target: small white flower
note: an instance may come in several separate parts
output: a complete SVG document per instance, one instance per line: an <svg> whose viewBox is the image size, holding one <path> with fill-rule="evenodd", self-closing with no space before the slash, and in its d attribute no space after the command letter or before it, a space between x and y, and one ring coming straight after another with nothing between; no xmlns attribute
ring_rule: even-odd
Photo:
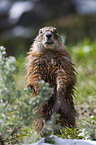
<svg viewBox="0 0 96 145"><path fill-rule="evenodd" d="M90 52L91 48L92 47L86 46L83 48L84 53L85 52L86 53Z"/></svg>
<svg viewBox="0 0 96 145"><path fill-rule="evenodd" d="M2 54L6 54L6 51L3 51Z"/></svg>
<svg viewBox="0 0 96 145"><path fill-rule="evenodd" d="M6 114L2 113L2 117L5 117L5 115Z"/></svg>
<svg viewBox="0 0 96 145"><path fill-rule="evenodd" d="M93 116L92 114L90 117L91 119L95 117Z"/></svg>

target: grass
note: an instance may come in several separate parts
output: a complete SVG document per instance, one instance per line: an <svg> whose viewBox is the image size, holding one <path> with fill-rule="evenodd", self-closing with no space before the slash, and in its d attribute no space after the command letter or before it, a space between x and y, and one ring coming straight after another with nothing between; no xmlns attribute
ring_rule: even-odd
<svg viewBox="0 0 96 145"><path fill-rule="evenodd" d="M72 57L72 59L75 65L75 68L77 72L77 80L76 89L75 94L76 92L76 96L74 99L75 107L79 115L77 119L77 128L79 128L80 132L76 134L83 136L81 138L88 139L92 139L95 140L96 138L96 44L95 42L91 42L87 39L82 43L77 44L77 46L68 46L68 48L67 48L70 53ZM15 76L16 81L19 88L23 88L24 86L25 79L24 74L24 67L23 63L24 61L24 57L23 59L19 57L18 62L17 70L18 70L17 74ZM64 132L62 138L64 138L64 134L68 134ZM75 136L75 138L80 138L80 137ZM31 130L29 129L30 131L28 132L31 132L32 128ZM70 139L70 134L69 137ZM67 131L68 133L68 130ZM80 133L82 134L79 134Z"/></svg>
<svg viewBox="0 0 96 145"><path fill-rule="evenodd" d="M96 46L95 42L90 42L89 40L85 40L83 43L78 45L74 47L72 47L71 52L72 57L74 61L77 74L76 97L74 100L75 102L76 110L78 111L79 115L78 119L77 120L77 126L83 130L84 130L85 135L84 133L85 138L96 139L95 134L96 136L96 86L95 88L96 84Z"/></svg>

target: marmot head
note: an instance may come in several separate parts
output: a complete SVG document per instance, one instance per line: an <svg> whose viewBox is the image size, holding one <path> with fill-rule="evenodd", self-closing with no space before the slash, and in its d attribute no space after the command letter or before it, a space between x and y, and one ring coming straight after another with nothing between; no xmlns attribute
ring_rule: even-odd
<svg viewBox="0 0 96 145"><path fill-rule="evenodd" d="M38 36L36 37L34 43L33 42L33 47L30 49L34 52L39 51L39 52L47 49L53 49L57 50L61 49L62 45L63 45L63 49L64 49L64 45L63 44L61 38L58 33L56 28L52 26L48 27L45 27L40 29L39 32Z"/></svg>

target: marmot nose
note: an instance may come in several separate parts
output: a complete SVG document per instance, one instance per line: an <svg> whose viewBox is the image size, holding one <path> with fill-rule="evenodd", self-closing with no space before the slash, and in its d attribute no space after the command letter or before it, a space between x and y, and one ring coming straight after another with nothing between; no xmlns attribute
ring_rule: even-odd
<svg viewBox="0 0 96 145"><path fill-rule="evenodd" d="M52 34L51 33L47 33L46 36L49 40L52 36Z"/></svg>

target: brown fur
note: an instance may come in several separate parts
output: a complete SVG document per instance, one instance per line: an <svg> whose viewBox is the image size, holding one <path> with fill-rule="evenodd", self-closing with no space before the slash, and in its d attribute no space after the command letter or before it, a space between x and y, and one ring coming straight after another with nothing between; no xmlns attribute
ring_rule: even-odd
<svg viewBox="0 0 96 145"><path fill-rule="evenodd" d="M72 61L71 60L70 55L65 48L61 39L59 35L56 31L56 28L52 27L45 27L41 29L40 28L39 34L36 38L29 53L28 54L27 60L28 60L26 68L27 70L27 84L28 88L30 86L32 87L34 91L34 95L37 95L39 90L38 83L38 81L43 80L46 82L48 82L53 89L54 87L54 93L50 99L49 99L48 103L42 106L43 110L41 111L42 110L39 111L42 115L45 121L49 120L53 112L54 113L55 112L60 114L60 124L63 126L67 126L72 127L70 126L75 126L75 120L76 112L74 108L73 98L72 98L74 86L76 81L75 72ZM39 130L43 129L42 128L42 124L39 119L37 122ZM52 34L52 37L49 39L47 39L47 36L45 36L50 34ZM52 45L50 44L48 43L52 43ZM47 42L47 43L44 42L48 41Z"/></svg>

